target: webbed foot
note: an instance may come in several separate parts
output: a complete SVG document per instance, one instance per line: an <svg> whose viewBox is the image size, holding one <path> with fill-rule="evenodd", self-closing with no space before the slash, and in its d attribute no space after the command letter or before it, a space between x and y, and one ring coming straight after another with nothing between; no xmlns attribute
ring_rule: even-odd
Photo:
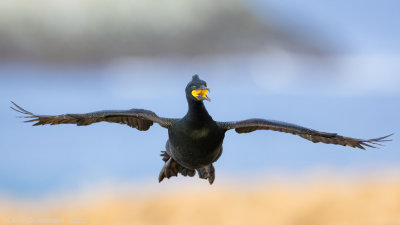
<svg viewBox="0 0 400 225"><path fill-rule="evenodd" d="M169 178L173 176L177 176L178 172L177 163L171 158L169 158L164 165L161 171L160 172L159 177L158 179L160 183L165 177L169 179Z"/></svg>
<svg viewBox="0 0 400 225"><path fill-rule="evenodd" d="M215 179L215 169L212 164L209 165L195 170L199 171L197 172L199 173L199 177L203 179L208 179L209 183L212 185Z"/></svg>

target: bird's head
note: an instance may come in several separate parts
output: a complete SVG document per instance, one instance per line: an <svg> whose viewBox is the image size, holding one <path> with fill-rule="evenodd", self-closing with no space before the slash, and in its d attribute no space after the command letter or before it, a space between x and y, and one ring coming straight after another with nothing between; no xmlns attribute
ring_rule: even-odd
<svg viewBox="0 0 400 225"><path fill-rule="evenodd" d="M209 90L211 89L207 88L207 83L204 81L200 79L198 75L194 75L192 78L192 79L188 84L185 90L188 100L201 101L205 100L210 101L212 100L206 95L211 91Z"/></svg>

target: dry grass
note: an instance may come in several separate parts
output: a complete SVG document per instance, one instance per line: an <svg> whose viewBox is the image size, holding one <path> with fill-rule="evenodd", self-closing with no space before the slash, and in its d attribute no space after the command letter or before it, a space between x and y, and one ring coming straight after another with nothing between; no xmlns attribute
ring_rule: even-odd
<svg viewBox="0 0 400 225"><path fill-rule="evenodd" d="M70 224L80 222L86 224L103 225L119 224L174 225L236 224L307 225L344 225L348 224L363 225L400 225L400 181L396 182L368 181L347 183L334 181L336 182L313 182L301 185L297 184L261 185L256 188L232 188L212 187L194 190L186 186L186 191L169 190L164 192L156 191L139 192L111 191L94 194L88 194L60 199L54 199L46 203L18 203L14 201L0 200L0 223L9 224Z"/></svg>

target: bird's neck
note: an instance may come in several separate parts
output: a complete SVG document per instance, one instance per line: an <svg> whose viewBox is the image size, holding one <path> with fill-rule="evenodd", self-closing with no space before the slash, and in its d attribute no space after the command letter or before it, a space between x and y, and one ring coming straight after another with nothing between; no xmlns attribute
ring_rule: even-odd
<svg viewBox="0 0 400 225"><path fill-rule="evenodd" d="M188 116L188 119L192 119L197 121L212 120L212 119L205 107L204 103L202 101L198 101L188 100L188 111L186 115L187 118Z"/></svg>

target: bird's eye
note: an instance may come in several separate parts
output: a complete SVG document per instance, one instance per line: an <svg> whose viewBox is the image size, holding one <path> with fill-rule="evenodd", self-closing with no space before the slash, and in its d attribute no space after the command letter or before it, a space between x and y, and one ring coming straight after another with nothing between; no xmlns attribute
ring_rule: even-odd
<svg viewBox="0 0 400 225"><path fill-rule="evenodd" d="M196 89L197 88L194 84L192 87L192 89Z"/></svg>

